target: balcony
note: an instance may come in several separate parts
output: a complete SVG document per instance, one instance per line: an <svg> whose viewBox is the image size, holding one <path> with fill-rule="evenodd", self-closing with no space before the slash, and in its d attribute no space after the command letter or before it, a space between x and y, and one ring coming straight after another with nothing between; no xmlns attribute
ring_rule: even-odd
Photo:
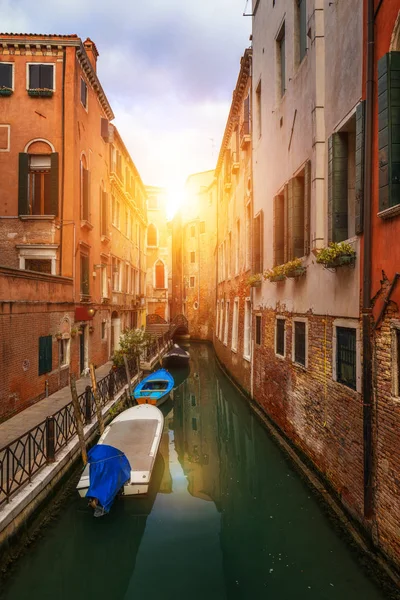
<svg viewBox="0 0 400 600"><path fill-rule="evenodd" d="M243 121L240 131L240 145L241 149L246 149L249 145L251 141L251 136L250 123L247 119L247 121Z"/></svg>

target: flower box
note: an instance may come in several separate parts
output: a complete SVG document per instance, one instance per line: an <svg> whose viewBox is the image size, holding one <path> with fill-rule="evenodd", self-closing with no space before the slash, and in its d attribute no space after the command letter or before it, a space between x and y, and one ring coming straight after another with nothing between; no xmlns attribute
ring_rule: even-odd
<svg viewBox="0 0 400 600"><path fill-rule="evenodd" d="M38 97L52 97L54 92L53 90L47 89L28 89L28 94L29 96Z"/></svg>
<svg viewBox="0 0 400 600"><path fill-rule="evenodd" d="M306 270L306 267L299 267L291 270L286 271L286 277L291 278L296 278L301 276L305 274Z"/></svg>
<svg viewBox="0 0 400 600"><path fill-rule="evenodd" d="M261 280L257 280L259 281L255 281L250 284L250 287L261 287L261 282L262 284Z"/></svg>
<svg viewBox="0 0 400 600"><path fill-rule="evenodd" d="M273 282L277 282L284 281L286 279L286 275L274 275L269 277L269 281Z"/></svg>
<svg viewBox="0 0 400 600"><path fill-rule="evenodd" d="M11 88L3 87L4 88L0 88L0 96L11 96L13 92L13 90Z"/></svg>
<svg viewBox="0 0 400 600"><path fill-rule="evenodd" d="M353 265L355 260L355 255L343 255L335 258L330 261L327 261L323 263L326 269L327 268L336 268L342 266L349 265Z"/></svg>

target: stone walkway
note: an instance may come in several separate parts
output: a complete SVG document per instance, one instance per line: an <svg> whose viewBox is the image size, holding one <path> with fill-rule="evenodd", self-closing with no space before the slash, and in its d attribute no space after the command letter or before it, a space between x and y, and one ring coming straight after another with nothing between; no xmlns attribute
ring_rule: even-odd
<svg viewBox="0 0 400 600"><path fill-rule="evenodd" d="M28 431L65 406L71 401L71 395L70 388L67 386L59 390L50 396L39 401L37 403L4 422L0 424L0 449L7 445ZM96 379L100 380L108 374L112 365L111 361L96 369ZM87 385L91 385L90 376L77 379L76 384L78 395L84 391Z"/></svg>

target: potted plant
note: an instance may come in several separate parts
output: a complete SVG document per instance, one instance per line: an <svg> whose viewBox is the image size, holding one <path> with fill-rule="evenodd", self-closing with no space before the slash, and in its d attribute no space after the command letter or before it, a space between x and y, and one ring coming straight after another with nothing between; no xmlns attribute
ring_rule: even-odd
<svg viewBox="0 0 400 600"><path fill-rule="evenodd" d="M266 270L264 273L264 279L273 282L277 282L282 281L286 279L285 268L284 270L285 265L279 265L277 266L276 266L271 269Z"/></svg>
<svg viewBox="0 0 400 600"><path fill-rule="evenodd" d="M284 268L286 277L290 278L294 278L298 277L302 275L306 272L306 268L303 264L301 258L297 258L293 260L286 263L285 262Z"/></svg>
<svg viewBox="0 0 400 600"><path fill-rule="evenodd" d="M261 287L262 279L261 273L257 273L248 277L247 282L247 284L251 287Z"/></svg>
<svg viewBox="0 0 400 600"><path fill-rule="evenodd" d="M10 96L13 92L12 88L4 86L0 86L0 96Z"/></svg>
<svg viewBox="0 0 400 600"><path fill-rule="evenodd" d="M55 335L56 340L61 340L63 336L64 335L60 332L57 332Z"/></svg>
<svg viewBox="0 0 400 600"><path fill-rule="evenodd" d="M345 265L350 265L354 264L356 254L351 244L344 242L334 243L336 242L331 242L329 246L318 251L316 259L318 264L323 264L325 268L334 268Z"/></svg>
<svg viewBox="0 0 400 600"><path fill-rule="evenodd" d="M84 332L82 327L79 327L78 330L78 335L83 335Z"/></svg>
<svg viewBox="0 0 400 600"><path fill-rule="evenodd" d="M47 97L52 97L53 95L53 91L52 89L44 88L31 88L33 89L28 89L28 95L32 96Z"/></svg>
<svg viewBox="0 0 400 600"><path fill-rule="evenodd" d="M78 333L78 329L76 328L72 328L70 334L73 339Z"/></svg>

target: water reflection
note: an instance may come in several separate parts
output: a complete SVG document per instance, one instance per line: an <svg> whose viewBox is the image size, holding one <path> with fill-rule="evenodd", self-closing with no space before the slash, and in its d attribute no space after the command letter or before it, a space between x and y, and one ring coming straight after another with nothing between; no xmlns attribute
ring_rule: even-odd
<svg viewBox="0 0 400 600"><path fill-rule="evenodd" d="M30 600L53 598L110 600L131 599L255 600L267 598L271 600L338 600L383 600L384 596L365 576L352 554L333 530L308 490L254 418L244 401L215 365L212 349L204 345L192 345L191 350L190 373L172 373L180 383L174 391L173 398L161 407L165 417L163 434L149 497L143 500L128 498L118 499L106 519L93 519L84 502L75 496L62 515L20 563L3 596L9 600L26 599L28 589Z"/></svg>

